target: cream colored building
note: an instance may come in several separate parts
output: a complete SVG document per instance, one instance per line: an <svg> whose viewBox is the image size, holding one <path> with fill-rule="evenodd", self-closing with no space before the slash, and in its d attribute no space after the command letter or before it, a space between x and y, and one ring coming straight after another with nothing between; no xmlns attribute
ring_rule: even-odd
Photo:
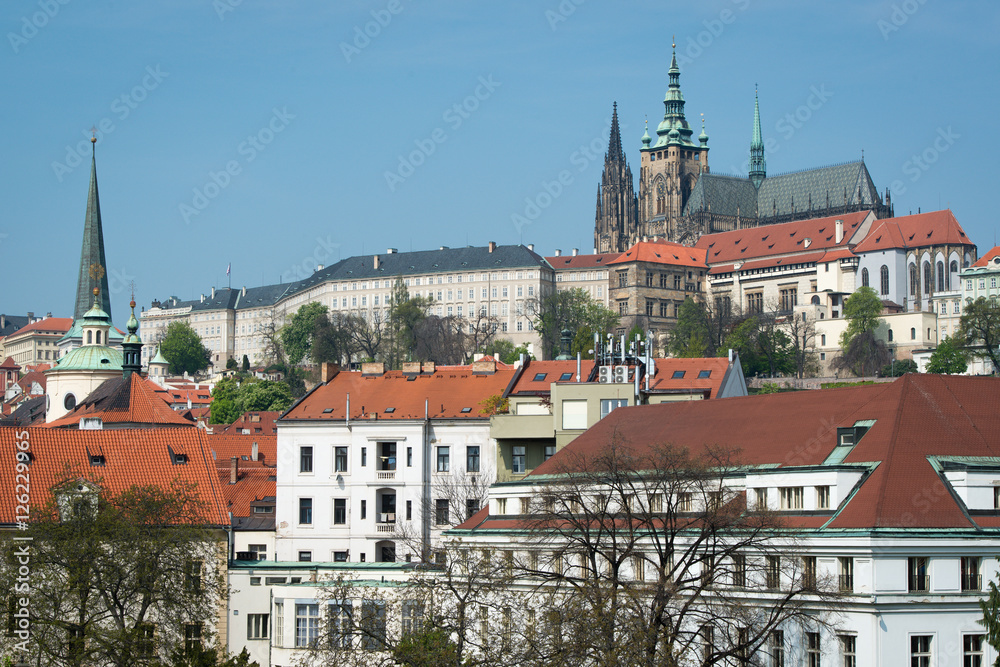
<svg viewBox="0 0 1000 667"><path fill-rule="evenodd" d="M48 316L31 323L5 338L4 343L3 355L12 357L17 364L23 367L45 363L53 364L59 359L59 351L58 342L72 326L72 318L55 318Z"/></svg>

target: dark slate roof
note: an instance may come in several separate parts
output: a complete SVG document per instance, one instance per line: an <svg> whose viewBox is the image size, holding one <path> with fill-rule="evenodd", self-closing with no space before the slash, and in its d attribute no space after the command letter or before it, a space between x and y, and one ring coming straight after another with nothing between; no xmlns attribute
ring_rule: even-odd
<svg viewBox="0 0 1000 667"><path fill-rule="evenodd" d="M8 416L0 420L0 426L9 426L20 427L29 426L36 422L43 425L45 416L46 396L41 394L40 396L29 398L25 400Z"/></svg>
<svg viewBox="0 0 1000 667"><path fill-rule="evenodd" d="M4 325L0 330L0 337L4 337L14 333L24 327L28 325L28 317L24 316L4 315L5 320Z"/></svg>
<svg viewBox="0 0 1000 667"><path fill-rule="evenodd" d="M839 206L848 205L875 208L882 204L864 161L857 161L766 177L756 193L748 178L708 174L703 174L698 180L685 206L684 214L689 215L697 211L704 210L721 215L736 215L738 205L741 216L764 218Z"/></svg>
<svg viewBox="0 0 1000 667"><path fill-rule="evenodd" d="M297 283L286 283L284 284L270 285L252 288L247 288L245 295L240 295L237 301L236 309L249 309L261 307L268 307L273 305L277 302L286 294L288 294Z"/></svg>

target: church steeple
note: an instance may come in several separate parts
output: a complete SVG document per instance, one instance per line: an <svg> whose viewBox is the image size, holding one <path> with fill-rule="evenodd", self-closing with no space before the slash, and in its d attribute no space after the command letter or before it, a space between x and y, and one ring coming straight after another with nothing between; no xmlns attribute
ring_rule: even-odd
<svg viewBox="0 0 1000 667"><path fill-rule="evenodd" d="M760 120L758 94L755 89L755 100L754 121L752 138L750 150L749 177L755 188L759 188L766 176L766 165Z"/></svg>
<svg viewBox="0 0 1000 667"><path fill-rule="evenodd" d="M82 245L77 291L73 317L76 321L84 316L91 307L91 298L95 288L103 295L110 295L99 201L96 168L96 156L93 144L96 144L96 137L92 137L92 165ZM110 320L111 307L109 303L106 311Z"/></svg>
<svg viewBox="0 0 1000 667"><path fill-rule="evenodd" d="M687 146L693 146L691 139L693 133L685 118L684 111L685 104L679 81L680 73L676 55L676 46L674 42L671 62L668 72L668 88L664 100L665 113L663 120L657 128L658 139L654 147L659 147L671 144L679 144Z"/></svg>
<svg viewBox="0 0 1000 667"><path fill-rule="evenodd" d="M122 342L123 356L123 376L127 378L134 373L141 373L141 354L142 342L137 333L139 324L134 312L135 305L134 296L130 302L131 314L126 326L128 332Z"/></svg>
<svg viewBox="0 0 1000 667"><path fill-rule="evenodd" d="M629 247L623 243L634 234L637 226L638 202L634 189L633 178L622 147L616 102L613 111L608 148L605 158L605 164L598 190L598 197L595 218L595 250L600 253L616 251L621 252Z"/></svg>

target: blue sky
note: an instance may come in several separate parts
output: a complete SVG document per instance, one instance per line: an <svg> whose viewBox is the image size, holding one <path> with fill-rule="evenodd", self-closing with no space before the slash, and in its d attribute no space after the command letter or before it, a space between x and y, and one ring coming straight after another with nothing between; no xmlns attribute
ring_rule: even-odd
<svg viewBox="0 0 1000 667"><path fill-rule="evenodd" d="M724 0L684 3L571 0L481 2L390 0L319 2L260 0L181 0L141 3L70 0L8 0L0 4L2 108L0 181L6 210L0 221L0 256L6 281L0 312L71 314L89 175L89 128L99 127L98 174L115 319L123 319L131 280L140 306L173 294L185 300L225 284L230 261L234 288L304 278L309 267L364 253L466 245L533 243L542 254L592 248L595 198L613 101L617 101L627 155L635 173L645 117L654 126L662 119L671 37L675 33L688 121L695 127L705 114L712 172L735 173L745 168L752 123L754 85L758 84L769 174L858 159L862 152L879 191L890 188L897 214L950 207L982 253L993 245L997 227L995 181L998 141L1000 3L929 0L815 2Z"/></svg>

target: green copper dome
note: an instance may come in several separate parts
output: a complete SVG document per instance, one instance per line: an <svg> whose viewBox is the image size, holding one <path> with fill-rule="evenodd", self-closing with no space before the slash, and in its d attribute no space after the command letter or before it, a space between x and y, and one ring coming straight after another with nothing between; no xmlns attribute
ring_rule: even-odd
<svg viewBox="0 0 1000 667"><path fill-rule="evenodd" d="M651 142L651 137L648 132L648 122L646 128L644 134L642 138L642 143L644 147L648 147Z"/></svg>
<svg viewBox="0 0 1000 667"><path fill-rule="evenodd" d="M122 343L141 344L141 338L136 334L139 327L139 323L134 313L135 301L130 301L131 313L126 325L127 330L128 332Z"/></svg>
<svg viewBox="0 0 1000 667"><path fill-rule="evenodd" d="M169 363L162 355L162 354L158 345L154 357L150 360L149 364L159 364L168 365Z"/></svg>
<svg viewBox="0 0 1000 667"><path fill-rule="evenodd" d="M122 373L123 355L119 350L99 345L85 345L70 352L57 361L54 370L63 371L108 371Z"/></svg>

